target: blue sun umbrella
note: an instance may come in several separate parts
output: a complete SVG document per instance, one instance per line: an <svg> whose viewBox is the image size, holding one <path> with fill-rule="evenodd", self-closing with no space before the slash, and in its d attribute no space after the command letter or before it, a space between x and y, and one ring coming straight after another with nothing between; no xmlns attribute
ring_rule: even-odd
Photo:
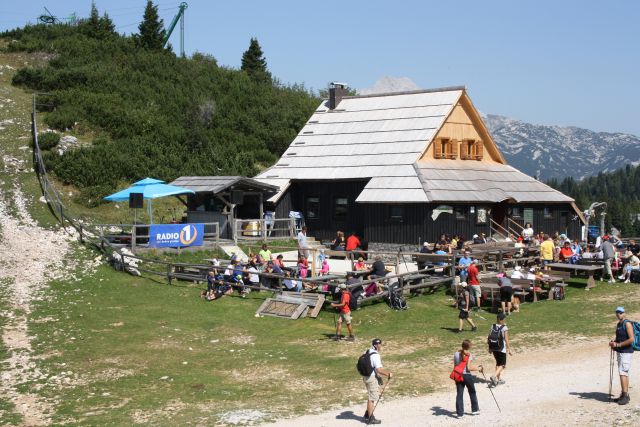
<svg viewBox="0 0 640 427"><path fill-rule="evenodd" d="M147 199L150 217L150 222L153 223L152 212L151 208L152 200L158 198L183 194L195 194L195 192L186 188L168 184L160 180L152 178L146 178L135 183L130 187L105 197L104 200L115 202L128 201L131 193L143 193L143 199Z"/></svg>

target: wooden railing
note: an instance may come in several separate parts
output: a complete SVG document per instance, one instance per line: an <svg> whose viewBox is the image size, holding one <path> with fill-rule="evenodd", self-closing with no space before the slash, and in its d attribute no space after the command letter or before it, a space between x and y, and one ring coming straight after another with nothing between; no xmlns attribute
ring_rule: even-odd
<svg viewBox="0 0 640 427"><path fill-rule="evenodd" d="M260 241L265 242L269 241L290 239L295 238L296 232L295 219L291 218L283 219L235 219L233 223L233 238L234 242L243 241Z"/></svg>

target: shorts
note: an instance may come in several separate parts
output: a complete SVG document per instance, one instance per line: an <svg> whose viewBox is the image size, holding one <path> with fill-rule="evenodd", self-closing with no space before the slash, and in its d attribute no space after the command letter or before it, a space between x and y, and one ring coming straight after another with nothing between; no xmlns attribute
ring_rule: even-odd
<svg viewBox="0 0 640 427"><path fill-rule="evenodd" d="M363 381L365 384L368 394L368 400L370 401L377 402L379 398L379 386L378 381L375 375L372 375L368 377L363 377Z"/></svg>
<svg viewBox="0 0 640 427"><path fill-rule="evenodd" d="M475 296L475 300L478 301L480 300L481 296L481 287L478 285L470 285L469 287L468 285L469 291L470 293Z"/></svg>
<svg viewBox="0 0 640 427"><path fill-rule="evenodd" d="M506 286L500 288L500 301L503 302L511 302L511 300L513 296L513 288L508 286Z"/></svg>
<svg viewBox="0 0 640 427"><path fill-rule="evenodd" d="M553 259L549 260L543 260L543 264L545 265L553 263Z"/></svg>
<svg viewBox="0 0 640 427"><path fill-rule="evenodd" d="M461 309L459 315L459 319L466 320L464 319L468 319L469 315L469 312Z"/></svg>
<svg viewBox="0 0 640 427"><path fill-rule="evenodd" d="M337 321L340 323L344 321L347 325L351 324L352 320L351 313L352 312L342 313L343 312L339 313L339 316Z"/></svg>
<svg viewBox="0 0 640 427"><path fill-rule="evenodd" d="M618 366L618 371L620 376L629 376L629 372L630 370L633 353L624 353L618 352L617 360Z"/></svg>
<svg viewBox="0 0 640 427"><path fill-rule="evenodd" d="M500 351L495 351L494 350L493 355L496 361L496 366L499 366L506 367L507 354Z"/></svg>

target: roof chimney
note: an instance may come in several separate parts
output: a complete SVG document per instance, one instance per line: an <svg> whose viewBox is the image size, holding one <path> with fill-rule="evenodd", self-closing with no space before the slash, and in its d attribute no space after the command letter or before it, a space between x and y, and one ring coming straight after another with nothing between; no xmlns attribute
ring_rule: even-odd
<svg viewBox="0 0 640 427"><path fill-rule="evenodd" d="M343 96L346 96L348 93L348 86L346 83L332 82L329 85L329 109L334 110L340 102Z"/></svg>

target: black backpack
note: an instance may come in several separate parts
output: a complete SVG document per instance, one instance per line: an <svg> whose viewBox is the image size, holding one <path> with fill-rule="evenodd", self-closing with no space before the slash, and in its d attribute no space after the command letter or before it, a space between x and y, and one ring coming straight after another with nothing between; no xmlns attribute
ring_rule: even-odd
<svg viewBox="0 0 640 427"><path fill-rule="evenodd" d="M361 376L368 377L373 373L374 369L372 365L371 358L371 354L378 353L375 351L368 350L360 356L357 362L356 367Z"/></svg>
<svg viewBox="0 0 640 427"><path fill-rule="evenodd" d="M395 310L406 310L408 307L405 299L403 296L403 291L398 282L395 282L389 286L388 302L391 308Z"/></svg>
<svg viewBox="0 0 640 427"><path fill-rule="evenodd" d="M350 295L349 304L349 308L352 312L353 311L358 309L358 300L356 296L351 292L349 290L348 294Z"/></svg>
<svg viewBox="0 0 640 427"><path fill-rule="evenodd" d="M504 325L500 325L494 324L487 339L489 350L493 352L502 351L504 346L504 337L503 332Z"/></svg>

